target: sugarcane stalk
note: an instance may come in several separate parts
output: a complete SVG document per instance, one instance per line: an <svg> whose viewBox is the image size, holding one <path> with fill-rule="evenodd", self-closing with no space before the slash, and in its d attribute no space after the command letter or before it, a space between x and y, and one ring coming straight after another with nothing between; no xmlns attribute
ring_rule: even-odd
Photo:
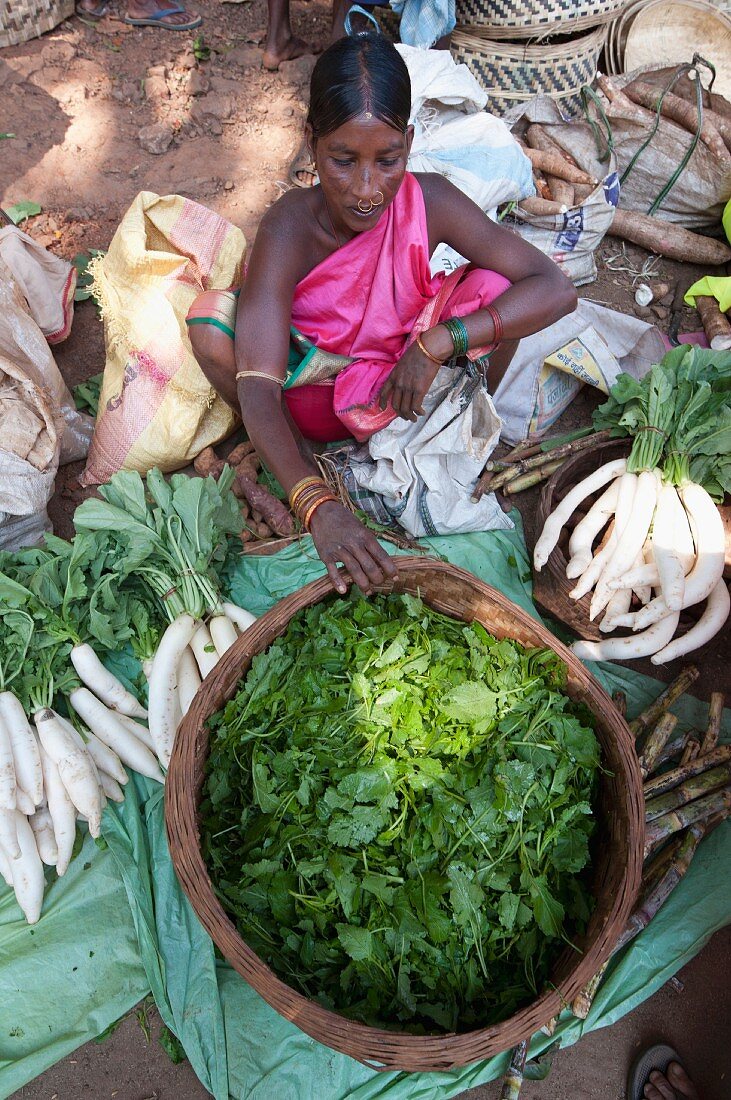
<svg viewBox="0 0 731 1100"><path fill-rule="evenodd" d="M500 1096L500 1100L518 1100L524 1078L524 1072L529 1042L528 1040L523 1040L513 1049L510 1062L504 1079Z"/></svg>
<svg viewBox="0 0 731 1100"><path fill-rule="evenodd" d="M699 671L697 667L691 665L681 671L678 677L639 715L630 724L630 728L636 736L655 725L664 712L685 692L699 676Z"/></svg>
<svg viewBox="0 0 731 1100"><path fill-rule="evenodd" d="M553 1017L539 1029L542 1033L550 1037L554 1034L559 1021L559 1016L557 1015Z"/></svg>
<svg viewBox="0 0 731 1100"><path fill-rule="evenodd" d="M645 822L651 822L676 808L684 805L704 795L708 794L725 786L731 782L731 764L728 763L706 770L678 785L668 792L646 801L645 808Z"/></svg>
<svg viewBox="0 0 731 1100"><path fill-rule="evenodd" d="M506 482L503 487L503 491L510 496L526 490L549 479L553 474L557 470L563 465L565 459L559 459L543 466L511 479Z"/></svg>
<svg viewBox="0 0 731 1100"><path fill-rule="evenodd" d="M643 883L648 883L639 906L631 915L613 950L611 958L643 931L684 876L702 838L713 830L723 817L719 814L704 821L692 824L682 838L678 838L650 864L643 875ZM586 1019L610 959L602 967L577 996L571 1004L572 1013L580 1019ZM658 873L663 871L658 880Z"/></svg>
<svg viewBox="0 0 731 1100"><path fill-rule="evenodd" d="M700 742L695 738L690 738L687 743L680 761L681 766L685 766L695 760L700 755Z"/></svg>
<svg viewBox="0 0 731 1100"><path fill-rule="evenodd" d="M509 463L528 457L539 452L542 445L540 441L536 442L532 442L529 440L524 440L520 442L505 455L503 456L502 461Z"/></svg>
<svg viewBox="0 0 731 1100"><path fill-rule="evenodd" d="M646 740L639 758L640 769L644 780L652 772L656 765L660 753L668 741L678 722L677 717L669 712L665 712L657 723L651 730Z"/></svg>
<svg viewBox="0 0 731 1100"><path fill-rule="evenodd" d="M617 689L612 694L612 699L616 708L622 717L626 717L627 705L627 696L624 691Z"/></svg>
<svg viewBox="0 0 731 1100"><path fill-rule="evenodd" d="M656 846L667 839L676 832L700 822L716 814L728 815L731 811L731 791L726 789L716 791L677 808L659 817L645 827L645 859Z"/></svg>
<svg viewBox="0 0 731 1100"><path fill-rule="evenodd" d="M559 460L564 461L574 454L612 437L609 429L589 435L584 435L548 449L545 440L531 447L516 448L498 461L505 466L496 473L493 469L485 467L485 471L478 480L472 498L476 502L487 491L496 491L504 486L507 481L538 468L543 468L555 463L554 470L558 468ZM532 480L525 488L539 482Z"/></svg>
<svg viewBox="0 0 731 1100"><path fill-rule="evenodd" d="M702 741L700 751L700 756L704 756L711 752L717 745L719 737L724 703L724 694L721 692L712 692L709 705L708 723L707 728Z"/></svg>
<svg viewBox="0 0 731 1100"><path fill-rule="evenodd" d="M678 757L678 765L679 763L679 757L682 755L691 732L688 728L685 732L666 745L661 752L656 762L653 774L664 764Z"/></svg>
<svg viewBox="0 0 731 1100"><path fill-rule="evenodd" d="M679 785L708 770L731 761L731 745L723 745L716 748L705 756L699 756L687 765L677 767L660 776L648 780L643 787L645 801L652 800Z"/></svg>

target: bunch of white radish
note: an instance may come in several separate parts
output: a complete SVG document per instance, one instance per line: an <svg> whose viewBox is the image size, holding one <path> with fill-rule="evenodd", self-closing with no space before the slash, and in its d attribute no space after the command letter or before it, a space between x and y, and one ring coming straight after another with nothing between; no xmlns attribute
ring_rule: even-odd
<svg viewBox="0 0 731 1100"><path fill-rule="evenodd" d="M608 633L623 627L632 629L633 634L596 642L580 641L571 646L576 655L585 660L650 658L654 664L666 663L699 647L712 638L725 625L731 601L723 576L725 553L725 531L717 507L703 486L688 482L678 488L664 480L660 468L646 469L636 473L628 472L625 458L607 463L574 487L547 519L534 550L534 566L539 571L545 565L558 542L563 527L580 503L599 489L604 490L570 535L567 576L577 582L570 594L575 600L591 593L590 620L604 614L598 627ZM704 601L707 605L697 622L684 634L675 638L681 611Z"/></svg>
<svg viewBox="0 0 731 1100"><path fill-rule="evenodd" d="M249 612L229 602L223 602L220 613L211 616L207 623L196 619L190 614L184 613L176 618L164 632L151 666L148 685L149 705L148 721L150 734L158 759L166 768L169 763L176 731L181 718L186 714L203 679L213 670L220 659L236 640L240 632L246 629L256 620Z"/></svg>

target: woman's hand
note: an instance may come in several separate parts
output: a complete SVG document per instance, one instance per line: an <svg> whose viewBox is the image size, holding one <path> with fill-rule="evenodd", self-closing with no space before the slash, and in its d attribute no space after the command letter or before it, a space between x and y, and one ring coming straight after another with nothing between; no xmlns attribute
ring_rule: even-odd
<svg viewBox="0 0 731 1100"><path fill-rule="evenodd" d="M373 587L396 575L396 568L390 556L382 549L374 535L344 506L335 502L328 502L317 508L310 523L310 531L318 554L327 567L328 574L336 590L343 595L347 592L347 584L337 568L337 563L342 563L355 584L367 595L372 591Z"/></svg>
<svg viewBox="0 0 731 1100"><path fill-rule="evenodd" d="M440 367L431 361L414 342L402 356L389 376L381 391L380 406L385 409L390 398L394 410L399 416L412 422L416 420L418 415L424 415L423 401Z"/></svg>

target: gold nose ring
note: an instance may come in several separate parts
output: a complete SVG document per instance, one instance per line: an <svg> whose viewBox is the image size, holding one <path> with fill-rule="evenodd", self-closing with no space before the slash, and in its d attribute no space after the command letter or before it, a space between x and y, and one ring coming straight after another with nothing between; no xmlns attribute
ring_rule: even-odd
<svg viewBox="0 0 731 1100"><path fill-rule="evenodd" d="M380 190L375 193L380 196L378 201L371 200L372 206L379 206L383 204L384 200L384 195Z"/></svg>
<svg viewBox="0 0 731 1100"><path fill-rule="evenodd" d="M374 208L374 204L370 199L367 205L364 204L364 200L358 200L357 207L359 211L364 213L368 213Z"/></svg>

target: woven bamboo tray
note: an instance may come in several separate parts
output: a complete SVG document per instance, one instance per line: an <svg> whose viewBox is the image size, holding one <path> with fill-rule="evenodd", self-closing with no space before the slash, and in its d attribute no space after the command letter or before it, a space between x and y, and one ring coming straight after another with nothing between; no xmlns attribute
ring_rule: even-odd
<svg viewBox="0 0 731 1100"><path fill-rule="evenodd" d="M491 29L475 26L458 25L451 37L451 51L456 61L466 63L479 83L490 97L488 107L493 113L501 113L539 94L550 95L570 111L577 110L580 104L580 90L584 84L592 84L596 76L599 57L606 39L607 26L600 26L588 33L571 37L567 40L546 42L541 44L495 41L491 36Z"/></svg>
<svg viewBox="0 0 731 1100"><path fill-rule="evenodd" d="M51 30L64 20L74 14L74 0L0 0L0 48L21 44Z"/></svg>
<svg viewBox="0 0 731 1100"><path fill-rule="evenodd" d="M552 34L566 34L586 30L612 21L628 0L456 0L456 21L460 24L485 27L492 39L537 39Z"/></svg>
<svg viewBox="0 0 731 1100"><path fill-rule="evenodd" d="M234 694L252 659L282 634L295 613L334 595L327 577L313 582L278 603L238 639L203 683L178 731L165 787L165 819L170 852L178 878L204 928L231 965L273 1008L313 1038L374 1068L413 1071L446 1070L494 1055L528 1037L561 1011L603 964L631 912L641 873L644 821L641 780L632 737L612 701L576 658L536 621L496 591L467 572L447 564L416 557L397 558L398 577L378 591L418 594L433 608L466 622L477 621L498 637L509 636L528 646L551 646L568 665L568 694L588 705L594 715L604 763L596 809L598 828L594 847L593 884L596 906L578 953L567 948L558 959L553 976L554 988L501 1024L465 1033L418 1036L374 1028L348 1019L307 999L280 980L244 942L214 893L201 853L197 815L209 747L206 720Z"/></svg>

